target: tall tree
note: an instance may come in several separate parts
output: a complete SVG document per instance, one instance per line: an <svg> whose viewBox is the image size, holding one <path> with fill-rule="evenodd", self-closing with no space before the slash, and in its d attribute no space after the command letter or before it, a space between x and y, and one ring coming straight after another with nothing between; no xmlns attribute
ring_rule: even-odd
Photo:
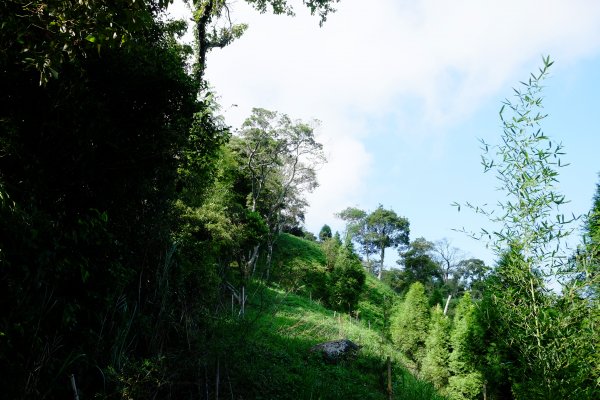
<svg viewBox="0 0 600 400"><path fill-rule="evenodd" d="M473 298L480 298L485 286L485 280L491 270L490 266L486 266L484 261L479 259L471 258L469 259L461 260L458 264L456 273L458 282L460 286L468 290L470 290Z"/></svg>
<svg viewBox="0 0 600 400"><path fill-rule="evenodd" d="M381 280L384 267L385 250L390 247L395 248L401 246L405 246L409 244L409 222L406 218L398 216L393 210L384 209L382 205L379 205L378 208L368 215L366 219L367 240L375 246L379 250L380 258L380 265L378 273L378 279Z"/></svg>
<svg viewBox="0 0 600 400"><path fill-rule="evenodd" d="M394 310L391 319L391 336L393 341L406 356L410 360L418 367L424 354L424 347L428 329L429 318L428 305L428 301L423 284L419 282L415 282L410 287L405 298Z"/></svg>
<svg viewBox="0 0 600 400"><path fill-rule="evenodd" d="M353 207L348 207L335 215L346 222L346 240L351 240L357 244L360 252L364 257L369 271L373 273L373 268L370 256L376 252L376 248L370 239L367 229L367 211Z"/></svg>
<svg viewBox="0 0 600 400"><path fill-rule="evenodd" d="M565 273L564 255L559 253L561 240L572 232L569 220L559 213L559 206L565 202L565 197L557 191L558 169L564 165L560 160L562 145L552 141L542 131L540 125L546 115L542 113L542 84L553 62L546 56L538 73L534 74L515 91L515 99L505 101L499 113L503 128L501 144L495 147L483 143L484 154L483 159L484 170L494 172L506 196L498 203L500 211L468 205L476 212L485 214L496 226L494 230L483 230L474 236L488 240L497 257L503 259L496 272L496 284L492 289L498 319L489 325L496 332L495 337L515 355L510 364L512 389L516 397L535 399L556 398L592 398L599 393L598 384L584 378L590 370L588 365L579 361L597 353L586 334L582 336L578 328L586 320L596 326L595 316L589 314L590 307L583 307L588 311L574 313L556 312L565 302L573 312L579 302L573 292L559 300L549 290L544 278ZM587 356L574 357L570 349L576 342L579 353ZM489 155L490 148L495 150L495 155Z"/></svg>
<svg viewBox="0 0 600 400"><path fill-rule="evenodd" d="M458 265L462 258L462 254L460 250L452 245L450 241L446 238L436 241L432 251L436 256L441 272L443 282L447 284L451 278L457 271Z"/></svg>
<svg viewBox="0 0 600 400"><path fill-rule="evenodd" d="M402 266L402 275L403 287L407 288L414 282L421 282L424 286L430 290L441 282L441 276L439 264L433 258L434 243L428 241L424 238L420 237L412 241L407 250L399 252L400 258L397 263Z"/></svg>
<svg viewBox="0 0 600 400"><path fill-rule="evenodd" d="M314 129L316 121L311 124L300 121L294 121L284 114L263 109L255 108L249 118L243 123L240 133L240 138L234 142L234 149L238 153L243 170L247 175L251 189L249 195L249 207L251 211L260 213L269 226L267 245L266 276L270 274L270 257L274 240L284 221L297 221L302 219L305 205L304 194L311 191L317 186L316 169L325 162L322 145L315 140ZM254 271L259 249L257 245L247 261Z"/></svg>
<svg viewBox="0 0 600 400"><path fill-rule="evenodd" d="M450 348L449 331L450 333L450 320L443 312L441 307L438 303L432 310L427 337L425 341L425 348L424 357L422 363L421 372L424 378L433 383L437 390L443 389L447 386L450 373L448 367Z"/></svg>

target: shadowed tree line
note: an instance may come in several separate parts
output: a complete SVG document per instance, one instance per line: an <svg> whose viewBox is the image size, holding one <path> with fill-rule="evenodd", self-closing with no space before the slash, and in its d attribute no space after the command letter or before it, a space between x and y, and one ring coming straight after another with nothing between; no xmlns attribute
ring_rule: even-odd
<svg viewBox="0 0 600 400"><path fill-rule="evenodd" d="M68 398L78 393L83 398L204 398L214 391L214 355L219 353L218 333L231 295L243 302L241 294L250 276L269 276L269 263L256 264L257 258L271 255L274 238L285 227L295 227L302 222L306 191L316 187L313 159L324 160L312 133L316 124L296 121L283 114L256 109L236 137L218 116L217 106L203 79L207 50L226 45L242 34L245 26L230 24L229 4L219 0L192 0L198 52L176 41L187 29L184 21L164 21L163 13L170 0L129 1L7 0L0 5L0 169L0 307L0 363L6 367L0 379L6 398ZM247 1L258 9L288 14L293 11L286 1ZM310 1L303 3L324 22L335 1Z"/></svg>

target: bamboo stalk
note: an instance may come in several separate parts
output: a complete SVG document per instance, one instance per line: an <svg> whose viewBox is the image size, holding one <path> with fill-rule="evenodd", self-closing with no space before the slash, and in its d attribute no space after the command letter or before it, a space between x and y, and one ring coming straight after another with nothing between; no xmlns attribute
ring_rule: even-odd
<svg viewBox="0 0 600 400"><path fill-rule="evenodd" d="M77 389L74 374L69 375L71 386L73 390L74 396L74 400L79 400L78 390Z"/></svg>

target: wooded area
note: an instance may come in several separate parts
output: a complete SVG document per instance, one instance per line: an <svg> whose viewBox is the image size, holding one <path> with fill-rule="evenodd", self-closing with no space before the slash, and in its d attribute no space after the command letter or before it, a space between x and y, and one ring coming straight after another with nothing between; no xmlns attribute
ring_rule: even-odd
<svg viewBox="0 0 600 400"><path fill-rule="evenodd" d="M245 25L233 23L225 0L194 0L195 48L179 43L187 23L166 20L163 13L171 1L8 0L0 3L0 288L0 384L7 399L80 398L121 399L316 398L386 398L409 399L600 399L600 183L589 214L583 217L584 234L578 250L565 256L556 251L558 243L573 232L558 207L567 199L556 190L563 149L543 133L542 85L553 62L545 57L542 68L517 88L515 97L505 102L500 112L503 129L499 145L482 143L485 172L498 181L504 196L497 209L466 203L456 207L480 213L501 227L496 231L465 230L466 234L487 242L494 251L495 266L464 255L447 240L410 239L410 220L381 205L371 212L350 206L336 215L347 224L344 232L333 232L325 220L317 237L303 228L308 194L318 186L317 170L327 159L315 135L319 122L298 120L282 112L255 108L238 130L226 125L204 76L209 50L226 46L244 33ZM350 336L363 347L355 358L332 366L306 352L316 341ZM287 0L245 0L261 12L294 14ZM335 0L306 0L302 3L323 23L334 10ZM389 248L398 251L398 267L386 270L384 260Z"/></svg>

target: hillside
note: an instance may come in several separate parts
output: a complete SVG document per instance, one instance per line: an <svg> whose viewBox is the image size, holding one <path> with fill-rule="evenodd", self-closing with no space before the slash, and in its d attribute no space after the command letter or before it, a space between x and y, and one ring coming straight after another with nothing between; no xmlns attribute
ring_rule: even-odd
<svg viewBox="0 0 600 400"><path fill-rule="evenodd" d="M325 308L320 300L286 291L280 282L270 286L258 284L251 289L248 310L244 320L235 323L236 342L228 343L227 347L237 349L227 353L228 378L224 379L222 391L225 397L255 399L387 399L385 386L386 357L391 357L394 399L440 399L430 385L417 380L402 367L401 357L382 333L385 308L383 302L391 304L395 296L392 291L373 277L369 277L358 307L358 319ZM297 279L303 269L314 270L325 260L318 244L284 234L279 241L274 258L283 271L295 271ZM314 344L340 338L348 338L362 347L355 359L344 361L337 365L327 363L319 356L308 351ZM302 285L299 292L306 292Z"/></svg>

